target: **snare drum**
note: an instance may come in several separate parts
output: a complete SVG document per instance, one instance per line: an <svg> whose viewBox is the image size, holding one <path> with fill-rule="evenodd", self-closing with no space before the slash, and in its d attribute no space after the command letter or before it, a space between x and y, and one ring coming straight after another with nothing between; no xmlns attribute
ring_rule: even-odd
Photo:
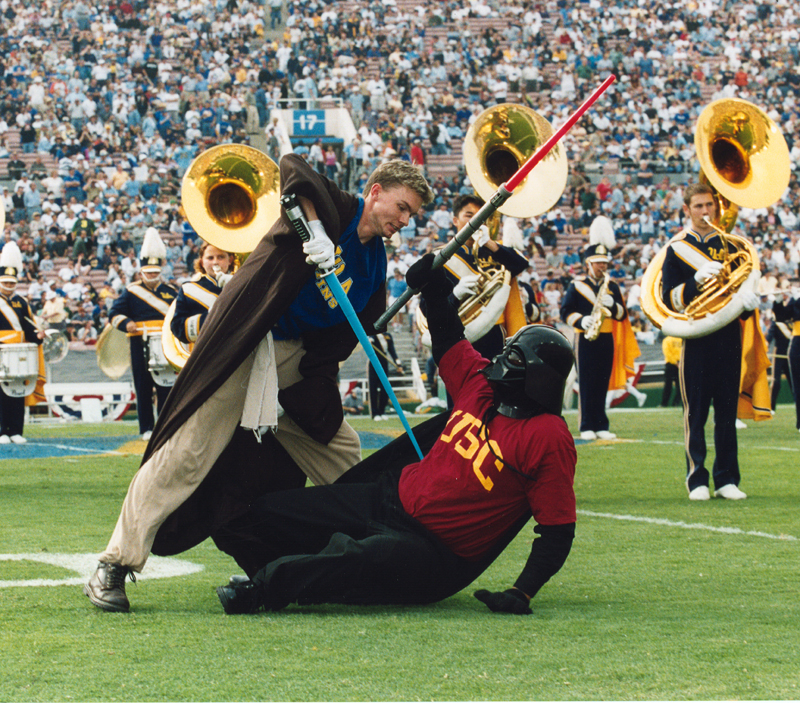
<svg viewBox="0 0 800 703"><path fill-rule="evenodd" d="M147 331L144 335L144 341L146 348L146 356L148 363L148 369L155 383L160 386L169 387L173 386L177 377L178 373L169 363L165 356L162 344L162 335L160 330L158 331Z"/></svg>
<svg viewBox="0 0 800 703"><path fill-rule="evenodd" d="M31 394L35 389L39 369L38 346L32 343L16 343L14 344L0 344L0 383L6 395L13 397L23 397Z"/></svg>

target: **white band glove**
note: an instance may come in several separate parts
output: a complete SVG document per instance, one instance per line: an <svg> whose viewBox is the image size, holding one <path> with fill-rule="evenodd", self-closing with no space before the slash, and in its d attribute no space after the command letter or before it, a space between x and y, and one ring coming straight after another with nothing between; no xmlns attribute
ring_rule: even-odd
<svg viewBox="0 0 800 703"><path fill-rule="evenodd" d="M722 270L722 263L715 261L708 261L701 266L696 272L694 276L695 281L699 284L702 284L706 281L716 276Z"/></svg>
<svg viewBox="0 0 800 703"><path fill-rule="evenodd" d="M585 331L588 330L591 325L592 319L590 318L592 317L587 315L582 318L580 324L581 328Z"/></svg>
<svg viewBox="0 0 800 703"><path fill-rule="evenodd" d="M312 234L312 239L303 243L303 251L306 255L306 262L317 266L323 270L329 270L335 268L335 247L325 231L324 227L320 220L314 220L309 222L309 228Z"/></svg>
<svg viewBox="0 0 800 703"><path fill-rule="evenodd" d="M490 236L489 231L486 225L481 225L477 231L473 236L473 241L477 242L479 246L483 246L487 244L490 240Z"/></svg>
<svg viewBox="0 0 800 703"><path fill-rule="evenodd" d="M478 287L479 275L475 274L476 275L467 275L460 278L453 290L453 294L456 299L461 300L475 293Z"/></svg>
<svg viewBox="0 0 800 703"><path fill-rule="evenodd" d="M759 299L755 293L751 291L747 291L742 293L741 300L745 311L752 311L758 307Z"/></svg>
<svg viewBox="0 0 800 703"><path fill-rule="evenodd" d="M233 274L229 273L224 273L220 270L216 277L216 282L219 287L222 288L233 278Z"/></svg>
<svg viewBox="0 0 800 703"><path fill-rule="evenodd" d="M800 287L793 287L791 290L791 297L794 299L800 299Z"/></svg>
<svg viewBox="0 0 800 703"><path fill-rule="evenodd" d="M610 294L604 294L601 298L601 305L608 309L612 309L614 305L614 297Z"/></svg>

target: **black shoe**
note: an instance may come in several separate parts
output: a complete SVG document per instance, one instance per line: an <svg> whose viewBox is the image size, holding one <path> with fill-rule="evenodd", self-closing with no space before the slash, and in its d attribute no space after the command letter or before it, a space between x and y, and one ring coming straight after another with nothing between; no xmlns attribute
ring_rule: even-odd
<svg viewBox="0 0 800 703"><path fill-rule="evenodd" d="M103 610L111 612L129 612L130 605L125 590L125 579L129 574L133 582L136 578L129 568L121 565L101 562L94 574L84 586L83 591L93 604Z"/></svg>
<svg viewBox="0 0 800 703"><path fill-rule="evenodd" d="M246 583L236 584L229 584L225 586L220 586L215 590L226 614L232 615L239 614L251 614L257 612L262 604L259 601L257 589L251 582L247 581Z"/></svg>

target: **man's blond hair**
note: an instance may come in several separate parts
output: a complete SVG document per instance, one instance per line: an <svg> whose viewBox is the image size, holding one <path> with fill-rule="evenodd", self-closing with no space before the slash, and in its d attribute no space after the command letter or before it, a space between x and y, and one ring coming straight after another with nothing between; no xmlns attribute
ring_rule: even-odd
<svg viewBox="0 0 800 703"><path fill-rule="evenodd" d="M434 194L425 178L417 167L403 160L393 159L378 166L371 174L364 188L364 194L368 193L373 185L377 183L386 189L399 186L405 186L421 197L423 206L433 202Z"/></svg>

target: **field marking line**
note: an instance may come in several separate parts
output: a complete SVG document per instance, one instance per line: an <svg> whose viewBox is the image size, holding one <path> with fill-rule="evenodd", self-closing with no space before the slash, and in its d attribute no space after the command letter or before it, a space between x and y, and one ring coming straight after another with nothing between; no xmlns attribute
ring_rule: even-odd
<svg viewBox="0 0 800 703"><path fill-rule="evenodd" d="M39 553L0 554L0 561L32 561L59 567L77 573L77 577L61 579L42 579L0 580L0 588L42 586L83 585L97 568L98 558L97 553L85 554ZM178 559L151 555L142 573L137 575L137 580L168 578L192 574L205 570L202 565Z"/></svg>
<svg viewBox="0 0 800 703"><path fill-rule="evenodd" d="M674 521L662 518L655 518L627 515L621 515L583 510L577 510L578 514L590 517L607 518L622 521L640 522L650 524L687 529L694 529L733 535L740 535L760 537L774 540L795 542L800 541L797 537L786 534L776 535L768 533L731 527L716 527L699 523L689 523L682 521Z"/></svg>
<svg viewBox="0 0 800 703"><path fill-rule="evenodd" d="M652 440L621 438L617 438L612 440L595 440L583 442L580 446L611 446L615 444L638 443L644 443L658 445L681 446L685 446L683 441L675 440ZM800 452L800 447L790 447L770 445L745 445L743 448L748 449L761 451L766 450L773 450L791 452Z"/></svg>

